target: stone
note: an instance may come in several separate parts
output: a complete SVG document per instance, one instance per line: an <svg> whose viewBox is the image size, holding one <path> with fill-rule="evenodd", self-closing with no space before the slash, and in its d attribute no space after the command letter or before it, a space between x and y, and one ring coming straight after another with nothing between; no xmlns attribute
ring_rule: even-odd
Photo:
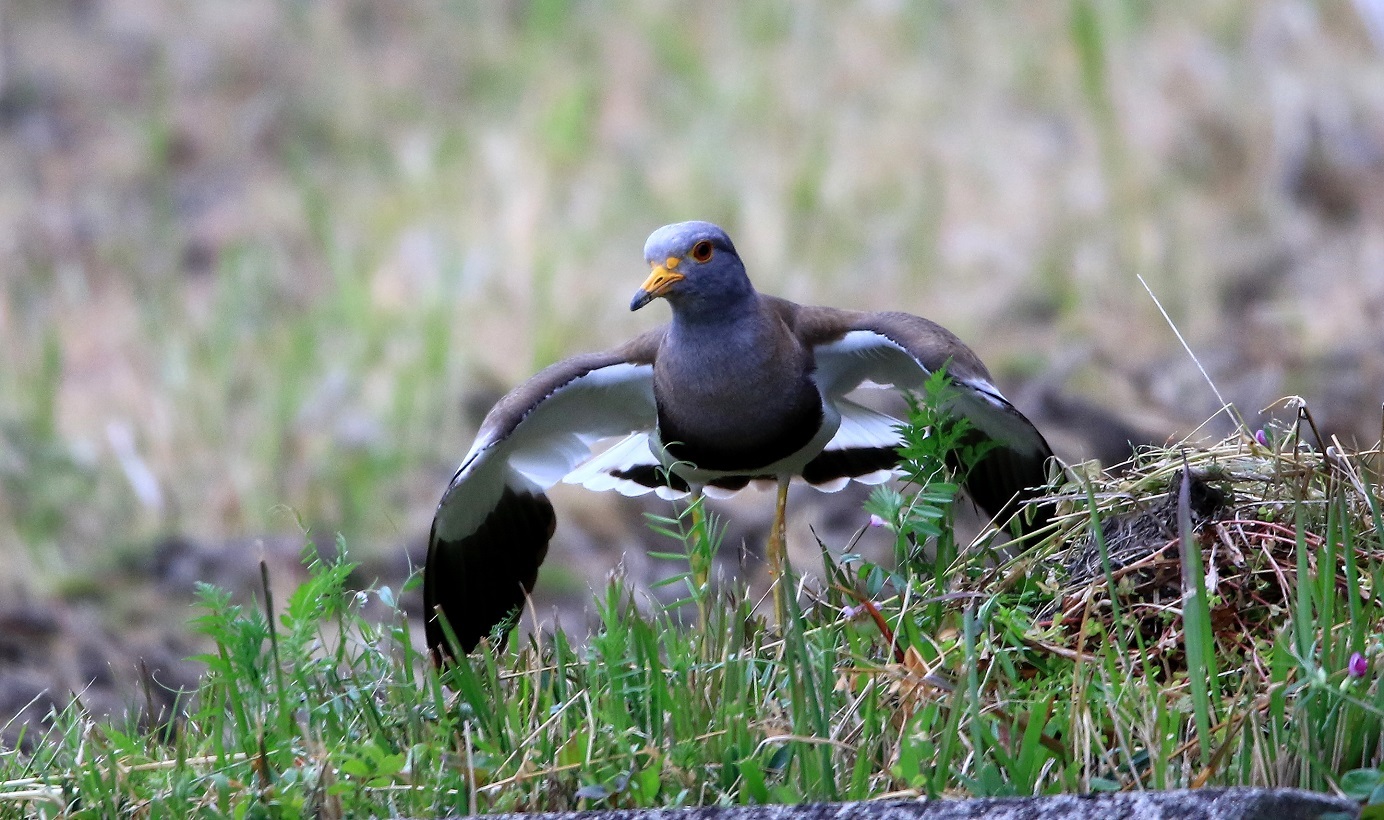
<svg viewBox="0 0 1384 820"><path fill-rule="evenodd" d="M578 812L496 815L489 817L516 820L839 820L859 818L870 820L1048 820L1171 820L1354 820L1361 811L1354 801L1296 789L1228 788L1172 791L1123 792L1039 797L983 798L960 800L896 800L830 804L764 805L635 810L593 810Z"/></svg>

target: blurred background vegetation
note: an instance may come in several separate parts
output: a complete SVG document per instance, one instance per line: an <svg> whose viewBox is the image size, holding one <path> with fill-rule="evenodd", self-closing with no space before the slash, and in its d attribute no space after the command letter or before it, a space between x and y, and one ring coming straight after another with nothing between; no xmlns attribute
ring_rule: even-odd
<svg viewBox="0 0 1384 820"><path fill-rule="evenodd" d="M1326 429L1366 444L1378 438L1384 377L1384 22L1371 0L964 2L325 2L301 0L9 0L0 6L0 597L104 586L107 571L185 541L253 553L256 537L343 533L355 554L387 556L419 558L435 503L489 401L556 357L613 344L667 316L627 311L647 233L664 222L708 218L730 229L760 289L806 302L923 313L966 338L1070 459L1103 454L1088 434L1105 423L1153 441L1194 432L1219 406L1136 277L1145 278L1226 396L1251 416L1283 395L1303 394Z"/></svg>

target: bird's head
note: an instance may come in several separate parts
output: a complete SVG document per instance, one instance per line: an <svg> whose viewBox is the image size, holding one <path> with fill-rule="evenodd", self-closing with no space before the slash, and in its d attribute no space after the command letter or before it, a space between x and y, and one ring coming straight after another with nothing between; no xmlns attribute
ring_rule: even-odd
<svg viewBox="0 0 1384 820"><path fill-rule="evenodd" d="M638 310L656 298L667 298L676 315L691 319L700 316L711 317L753 295L754 291L748 279L743 264L726 232L713 223L692 221L668 225L658 229L646 241L644 256L652 271L631 301L631 310Z"/></svg>

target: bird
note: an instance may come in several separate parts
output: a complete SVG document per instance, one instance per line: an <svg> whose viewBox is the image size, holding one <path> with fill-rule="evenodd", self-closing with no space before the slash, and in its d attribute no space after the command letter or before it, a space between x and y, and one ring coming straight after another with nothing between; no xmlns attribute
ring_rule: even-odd
<svg viewBox="0 0 1384 820"><path fill-rule="evenodd" d="M634 312L661 298L671 306L671 321L609 350L573 356L545 368L495 403L436 507L424 572L425 634L435 662L472 650L499 625L508 623L531 592L557 522L544 491L560 481L632 495L654 492L663 498L731 493L760 478L778 484L775 521L767 549L772 569L781 558L787 487L795 476L826 490L839 490L852 480L878 484L895 473L900 420L851 400L847 394L864 385L920 390L930 374L944 368L954 387L942 411L968 419L971 440L988 444L962 481L974 504L1003 522L1022 504L1041 497L1058 469L1052 450L1038 429L1001 394L984 364L956 335L928 319L902 312L868 312L798 304L756 291L727 232L709 221L668 224L650 234L643 252L650 271L629 305ZM1051 507L1040 504L1020 532L1032 534L1047 524ZM444 617L459 646L451 646L439 616ZM618 442L593 455L600 441L617 438Z"/></svg>

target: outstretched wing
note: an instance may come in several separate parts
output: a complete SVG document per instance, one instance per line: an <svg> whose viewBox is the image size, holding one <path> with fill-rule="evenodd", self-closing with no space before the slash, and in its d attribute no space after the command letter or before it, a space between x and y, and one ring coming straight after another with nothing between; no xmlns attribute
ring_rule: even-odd
<svg viewBox="0 0 1384 820"><path fill-rule="evenodd" d="M500 400L488 413L474 443L442 496L433 523L424 577L425 628L427 641L437 661L451 652L436 614L439 608L466 653L521 605L535 581L556 524L553 508L543 492L591 455L591 446L599 439L653 429L656 419L652 382L652 363L662 331L652 331L612 351L575 357L552 365Z"/></svg>
<svg viewBox="0 0 1384 820"><path fill-rule="evenodd" d="M1040 497L1055 463L1051 449L1038 429L999 392L982 362L958 337L931 321L906 313L862 313L820 308L801 308L795 318L801 335L814 347L817 369L815 376L827 399L840 402L845 394L867 382L919 390L930 374L944 367L958 390L945 410L968 418L975 441L994 444L964 478L968 494L986 513L1002 522L1013 516L1021 503ZM1021 517L1021 529L1026 534L1047 525L1053 511L1046 505L1038 505L1031 515ZM882 449L852 452L859 469L888 462L889 454ZM846 457L829 446L818 460ZM809 464L805 472L821 467L815 462Z"/></svg>

